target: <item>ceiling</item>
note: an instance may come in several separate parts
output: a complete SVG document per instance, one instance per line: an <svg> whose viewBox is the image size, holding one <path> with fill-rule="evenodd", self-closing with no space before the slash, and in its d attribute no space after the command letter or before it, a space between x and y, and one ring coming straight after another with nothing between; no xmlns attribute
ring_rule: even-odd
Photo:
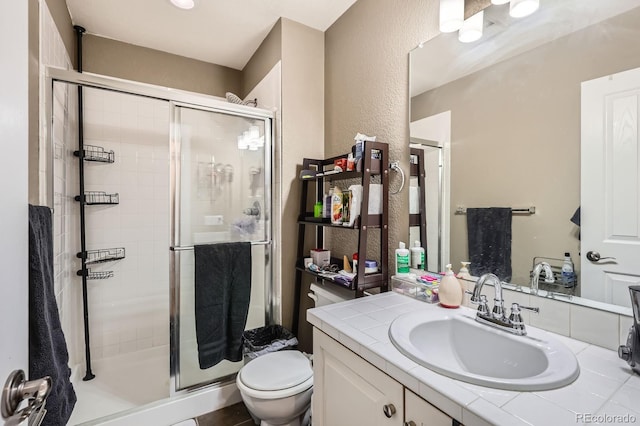
<svg viewBox="0 0 640 426"><path fill-rule="evenodd" d="M169 0L66 0L73 24L83 26L88 33L128 43L184 56L241 70L281 16L324 32L357 0L195 0L195 7L190 10L181 10L172 5Z"/></svg>
<svg viewBox="0 0 640 426"><path fill-rule="evenodd" d="M411 97L452 81L566 35L639 6L639 0L546 0L540 2L540 9L528 17L517 19L509 17L509 5L493 6L485 9L483 37L475 43L460 43L457 39L457 32L440 35L415 49L411 53Z"/></svg>

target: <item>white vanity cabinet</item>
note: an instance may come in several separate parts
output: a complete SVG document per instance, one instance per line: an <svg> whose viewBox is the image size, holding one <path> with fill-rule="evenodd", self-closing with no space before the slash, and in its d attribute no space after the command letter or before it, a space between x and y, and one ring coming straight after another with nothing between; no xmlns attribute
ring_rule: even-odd
<svg viewBox="0 0 640 426"><path fill-rule="evenodd" d="M453 419L441 411L409 390L405 388L405 426L444 426L459 425L459 423L453 421Z"/></svg>
<svg viewBox="0 0 640 426"><path fill-rule="evenodd" d="M314 373L313 422L314 426L356 426L360 425L375 426L452 425L452 419L424 400L406 389L399 383L315 327L313 331L314 347Z"/></svg>

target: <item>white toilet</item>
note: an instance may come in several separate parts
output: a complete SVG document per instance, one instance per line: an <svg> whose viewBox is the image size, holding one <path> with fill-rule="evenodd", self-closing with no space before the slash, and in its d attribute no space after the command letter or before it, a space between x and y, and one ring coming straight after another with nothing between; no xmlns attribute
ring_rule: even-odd
<svg viewBox="0 0 640 426"><path fill-rule="evenodd" d="M284 350L263 355L246 364L237 375L236 383L245 405L254 418L261 421L260 426L300 426L302 417L310 407L313 384L313 371L309 359L299 351L291 350Z"/></svg>

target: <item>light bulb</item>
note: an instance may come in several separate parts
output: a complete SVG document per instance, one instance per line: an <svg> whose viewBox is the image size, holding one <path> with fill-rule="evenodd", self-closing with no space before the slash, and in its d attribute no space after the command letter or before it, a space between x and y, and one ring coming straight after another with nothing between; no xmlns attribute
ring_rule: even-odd
<svg viewBox="0 0 640 426"><path fill-rule="evenodd" d="M515 18L519 18L527 16L533 13L538 9L539 5L539 0L512 0L510 6L510 16Z"/></svg>
<svg viewBox="0 0 640 426"><path fill-rule="evenodd" d="M460 30L459 31L458 38L460 42L467 43L473 42L478 40L482 37L483 29L483 17L484 11L481 11L465 20Z"/></svg>
<svg viewBox="0 0 640 426"><path fill-rule="evenodd" d="M441 32L445 33L457 31L461 28L464 21L464 0L441 0L440 3L439 24L439 28Z"/></svg>
<svg viewBox="0 0 640 426"><path fill-rule="evenodd" d="M192 9L194 6L194 0L170 0L173 5L179 8L184 9Z"/></svg>

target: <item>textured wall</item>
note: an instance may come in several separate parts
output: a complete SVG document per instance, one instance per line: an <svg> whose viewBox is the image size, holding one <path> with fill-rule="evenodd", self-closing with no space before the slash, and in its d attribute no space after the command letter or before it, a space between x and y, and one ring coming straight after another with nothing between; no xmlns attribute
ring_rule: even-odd
<svg viewBox="0 0 640 426"><path fill-rule="evenodd" d="M281 300L283 324L289 328L292 323L292 308L294 299L297 223L301 185L298 175L303 158L324 158L324 61L325 42L323 33L319 31L287 19L282 19L282 137L281 141L282 173L281 238L279 242L282 246L282 272L281 276L282 296ZM311 351L310 329L305 333L302 328L298 334L301 350ZM306 282L301 289L301 327L305 327L305 304L310 300L306 296L308 287Z"/></svg>
<svg viewBox="0 0 640 426"><path fill-rule="evenodd" d="M402 168L408 173L409 155L408 137L409 105L408 85L409 81L409 51L421 42L438 34L437 24L438 0L409 0L400 2L384 0L359 0L335 23L325 32L325 155L330 156L348 152L353 144L353 138L357 132L378 136L379 141L389 143L391 160L399 160ZM389 246L390 274L394 270L393 255L399 241L408 242L408 186L402 192L389 198L390 219ZM357 238L355 233L336 232L329 236L335 255L351 255L355 250ZM391 190L399 188L400 178L391 172ZM343 247L344 254L336 247Z"/></svg>

